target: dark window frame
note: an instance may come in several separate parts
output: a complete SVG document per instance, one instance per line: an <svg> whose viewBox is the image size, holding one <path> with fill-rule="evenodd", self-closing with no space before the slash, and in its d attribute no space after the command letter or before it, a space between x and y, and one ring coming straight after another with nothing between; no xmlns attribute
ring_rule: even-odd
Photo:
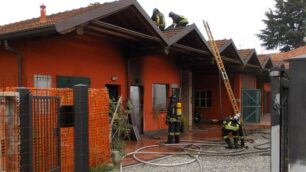
<svg viewBox="0 0 306 172"><path fill-rule="evenodd" d="M78 76L67 76L57 75L56 78L56 88L73 88L74 85L82 84L87 85L90 89L91 84L91 80L90 77Z"/></svg>
<svg viewBox="0 0 306 172"><path fill-rule="evenodd" d="M199 90L195 90L194 95L194 100L196 109L197 108L208 108L212 107L212 92L211 90L203 89L197 89Z"/></svg>

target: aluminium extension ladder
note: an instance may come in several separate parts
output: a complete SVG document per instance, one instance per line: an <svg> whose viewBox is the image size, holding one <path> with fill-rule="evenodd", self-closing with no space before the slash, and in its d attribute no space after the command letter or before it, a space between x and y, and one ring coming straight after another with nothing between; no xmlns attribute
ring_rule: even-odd
<svg viewBox="0 0 306 172"><path fill-rule="evenodd" d="M219 70L222 76L223 81L227 91L230 101L234 111L234 115L240 113L239 107L238 106L237 101L234 95L232 88L230 84L229 79L224 66L220 53L215 42L213 37L209 26L207 22L203 21L204 26L208 36L210 46L212 50L213 55L217 64Z"/></svg>

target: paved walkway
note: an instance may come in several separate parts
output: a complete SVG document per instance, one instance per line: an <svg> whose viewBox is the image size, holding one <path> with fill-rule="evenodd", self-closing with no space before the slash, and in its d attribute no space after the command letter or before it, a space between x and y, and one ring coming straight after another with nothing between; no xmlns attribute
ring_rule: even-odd
<svg viewBox="0 0 306 172"><path fill-rule="evenodd" d="M221 140L222 138L221 129L221 125L219 124L201 124L194 126L194 127L192 131L188 131L182 134L181 136L181 140L198 140L202 141L207 140ZM167 138L167 133L165 132L166 133L155 134L157 135L146 136L142 136L140 141L125 141L126 146L124 150L126 154L127 153L132 152L140 148L145 146L159 144L165 142ZM270 115L269 114L265 115L264 115L260 123L254 124L246 124L245 126L247 130L253 130L269 128L270 126ZM163 146L161 147L156 147L148 149L146 150L149 151L167 151L171 152L178 148L171 147L167 147ZM126 166L138 163L138 161L133 160L133 157L129 156L122 161L123 166ZM157 155L136 155L139 157L144 160L150 160L162 157L163 156Z"/></svg>

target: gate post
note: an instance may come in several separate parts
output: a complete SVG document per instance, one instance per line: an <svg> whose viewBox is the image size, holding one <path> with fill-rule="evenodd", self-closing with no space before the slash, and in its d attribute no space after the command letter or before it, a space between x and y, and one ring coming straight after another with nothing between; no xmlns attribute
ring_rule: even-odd
<svg viewBox="0 0 306 172"><path fill-rule="evenodd" d="M73 91L74 115L74 166L75 172L88 172L89 170L89 153L88 132L88 87L87 85L79 84L80 85L76 85L73 87Z"/></svg>
<svg viewBox="0 0 306 172"><path fill-rule="evenodd" d="M32 156L33 150L33 138L32 131L33 127L32 122L31 104L29 96L30 95L29 90L23 87L21 87L16 90L19 92L19 96L20 100L19 99L20 107L20 141L21 139L20 147L21 163L21 167L20 171L23 172L28 172L33 171L33 154Z"/></svg>
<svg viewBox="0 0 306 172"><path fill-rule="evenodd" d="M289 105L288 128L288 145L287 149L289 149L289 159L288 163L289 170L287 171L294 172L306 172L306 151L305 147L306 143L306 139L305 135L306 127L305 123L306 121L306 95L305 91L306 85L306 79L305 74L306 70L305 65L306 67L306 55L303 55L289 60L290 65L289 70L290 81L289 86L290 87L289 94Z"/></svg>
<svg viewBox="0 0 306 172"><path fill-rule="evenodd" d="M281 73L280 68L272 68L270 72L271 83L272 89L271 88L272 96L272 100L271 121L271 172L280 172L280 118L281 114L280 109L280 81Z"/></svg>

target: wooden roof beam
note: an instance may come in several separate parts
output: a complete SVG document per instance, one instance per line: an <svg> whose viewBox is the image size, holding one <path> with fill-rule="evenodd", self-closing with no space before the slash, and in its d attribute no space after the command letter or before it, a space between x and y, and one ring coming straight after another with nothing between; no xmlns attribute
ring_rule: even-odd
<svg viewBox="0 0 306 172"><path fill-rule="evenodd" d="M114 25L97 20L93 20L95 21L91 21L90 23L96 26L101 27L105 29L114 31L131 36L137 37L138 38L145 39L158 42L162 42L162 40L160 38L148 35L134 31L124 28Z"/></svg>

